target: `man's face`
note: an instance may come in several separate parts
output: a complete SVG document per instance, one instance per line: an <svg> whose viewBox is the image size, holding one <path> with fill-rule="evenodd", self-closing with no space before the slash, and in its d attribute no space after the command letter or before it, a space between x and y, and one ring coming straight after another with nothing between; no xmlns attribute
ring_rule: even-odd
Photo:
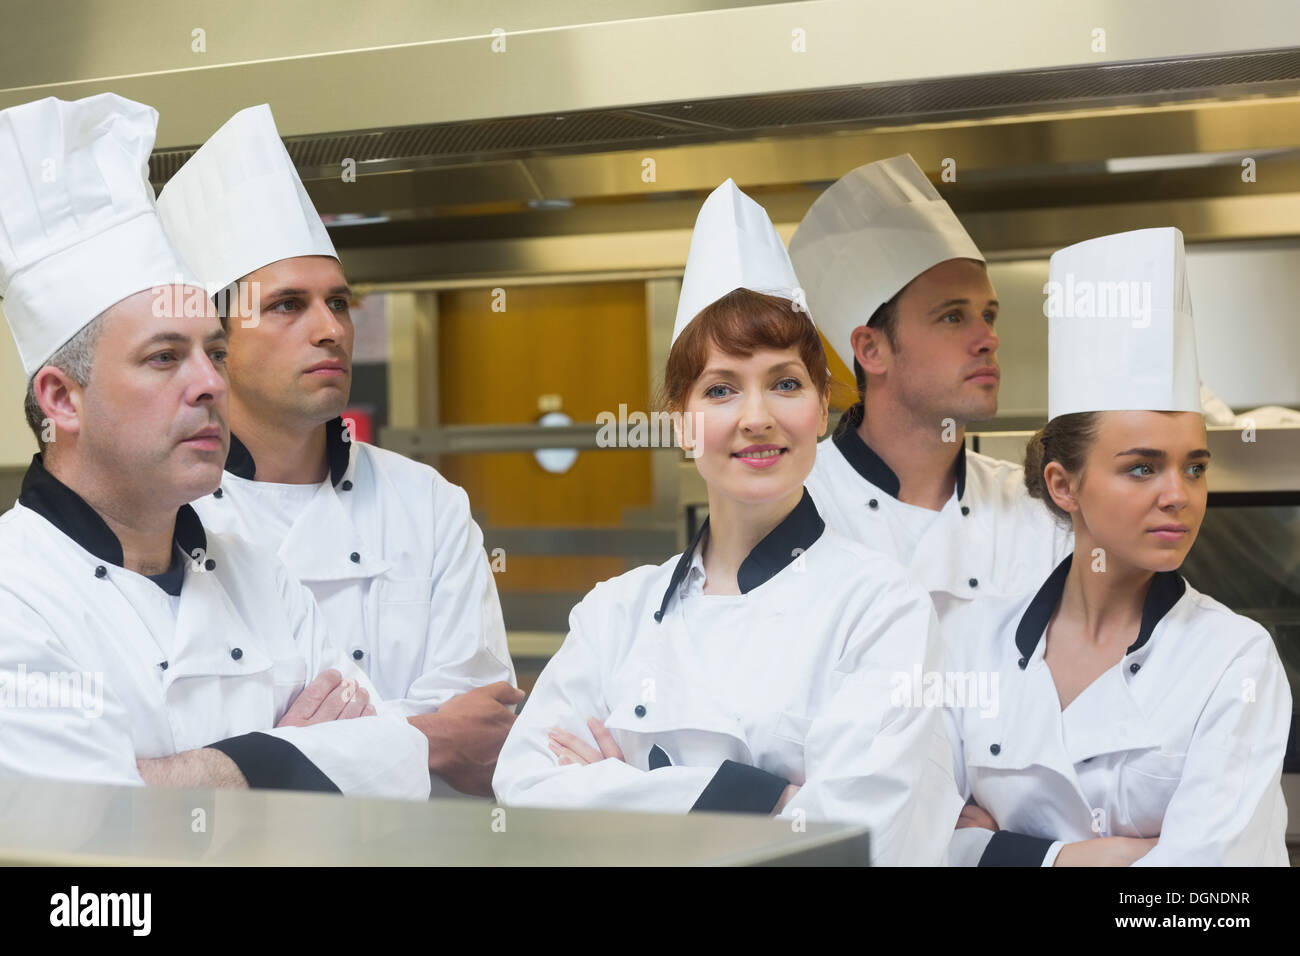
<svg viewBox="0 0 1300 956"><path fill-rule="evenodd" d="M351 293L338 260L324 256L305 256L279 260L249 274L242 283L257 283L256 310L249 309L247 295L234 296L243 302L231 310L228 370L238 413L260 419L288 421L309 429L339 416L348 403L351 381L351 361L354 333L350 312Z"/></svg>
<svg viewBox="0 0 1300 956"><path fill-rule="evenodd" d="M884 344L887 388L894 389L901 404L915 412L918 418L938 424L952 418L958 426L995 417L1000 376L996 355L998 339L993 327L999 310L995 293L983 264L969 259L952 259L932 267L912 281L898 301L896 352Z"/></svg>
<svg viewBox="0 0 1300 956"><path fill-rule="evenodd" d="M80 470L91 471L120 497L137 499L171 509L210 493L219 485L229 442L227 419L228 386L225 369L227 336L202 291L174 285L167 289L167 302L151 291L142 291L123 300L104 312L89 383L71 396L78 413L73 425ZM169 306L182 301L207 311L202 315L187 315Z"/></svg>

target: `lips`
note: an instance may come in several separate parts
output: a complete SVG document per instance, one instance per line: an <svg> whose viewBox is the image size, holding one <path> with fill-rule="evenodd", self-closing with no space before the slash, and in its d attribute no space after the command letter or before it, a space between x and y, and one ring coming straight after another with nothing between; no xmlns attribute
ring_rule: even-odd
<svg viewBox="0 0 1300 956"><path fill-rule="evenodd" d="M732 453L732 457L750 467L761 468L771 467L788 451L783 447L769 444L750 446Z"/></svg>
<svg viewBox="0 0 1300 956"><path fill-rule="evenodd" d="M1190 529L1186 526L1174 524L1148 529L1148 532L1163 541L1170 542L1176 542L1181 540L1189 533Z"/></svg>
<svg viewBox="0 0 1300 956"><path fill-rule="evenodd" d="M347 371L346 366L342 363L335 361L324 361L305 369L305 374L318 374L322 375L343 374Z"/></svg>
<svg viewBox="0 0 1300 956"><path fill-rule="evenodd" d="M200 430L183 440L182 444L188 444L195 447L207 450L219 450L222 443L222 436L221 429L216 426L209 426Z"/></svg>
<svg viewBox="0 0 1300 956"><path fill-rule="evenodd" d="M986 367L976 371L967 377L968 381L976 380L987 381L993 381L995 382L1000 380L1000 372L998 368L994 367Z"/></svg>

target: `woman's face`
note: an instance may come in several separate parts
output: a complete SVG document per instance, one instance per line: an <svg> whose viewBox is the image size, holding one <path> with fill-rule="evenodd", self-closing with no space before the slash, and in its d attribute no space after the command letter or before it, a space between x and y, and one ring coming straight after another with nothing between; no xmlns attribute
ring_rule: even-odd
<svg viewBox="0 0 1300 956"><path fill-rule="evenodd" d="M1198 533L1207 506L1206 472L1209 458L1203 415L1191 412L1113 411L1100 414L1096 441L1090 451L1082 475L1070 479L1058 463L1049 464L1047 479L1057 502L1074 513L1076 536L1088 535L1091 545L1103 549L1109 560L1118 559L1131 566L1154 571L1171 571L1181 566Z"/></svg>
<svg viewBox="0 0 1300 956"><path fill-rule="evenodd" d="M815 389L810 375L797 350L759 350L747 358L729 354L711 345L705 368L686 395L684 444L695 456L696 466L712 492L748 504L780 500L800 488L813 467L817 441L827 424L828 403Z"/></svg>

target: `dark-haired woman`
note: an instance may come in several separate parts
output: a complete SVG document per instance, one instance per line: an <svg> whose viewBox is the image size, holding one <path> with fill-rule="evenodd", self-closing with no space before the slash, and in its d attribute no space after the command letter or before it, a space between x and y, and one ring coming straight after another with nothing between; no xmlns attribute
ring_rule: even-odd
<svg viewBox="0 0 1300 956"><path fill-rule="evenodd" d="M664 388L667 408L679 416L680 438L708 486L709 518L685 552L659 566L644 566L597 585L571 613L568 638L542 674L499 757L493 788L502 804L657 811L724 810L777 814L787 819L860 822L870 826L874 864L940 863L960 807L940 711L898 693L899 681L937 666L937 626L930 601L895 562L828 531L803 487L827 418L829 375L818 334L799 301L786 250L763 210L728 181L706 199L693 233Z"/></svg>
<svg viewBox="0 0 1300 956"><path fill-rule="evenodd" d="M1192 546L1205 512L1209 466L1180 233L1170 228L1103 236L1053 255L1049 287L1050 421L1027 448L1026 481L1030 494L1074 530L1075 548L1033 595L974 604L944 622L950 670L994 674L999 690L995 713L954 706L948 709L959 787L968 799L949 849L951 862L970 865L1287 865L1284 804L1279 775L1292 711L1289 685L1266 629L1191 588L1177 571ZM1104 288L1136 289L1129 309L1099 308L1094 294Z"/></svg>

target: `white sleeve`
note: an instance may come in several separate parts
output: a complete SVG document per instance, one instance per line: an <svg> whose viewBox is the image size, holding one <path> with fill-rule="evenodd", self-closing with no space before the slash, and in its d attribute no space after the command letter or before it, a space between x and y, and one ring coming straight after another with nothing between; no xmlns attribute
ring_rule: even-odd
<svg viewBox="0 0 1300 956"><path fill-rule="evenodd" d="M303 727L269 728L263 732L291 744L309 760L346 795L387 797L426 800L430 793L427 737L408 722L399 708L384 702L364 671L357 667L352 659L331 644L322 616L309 589L295 581L280 567L280 589L285 613L292 626L294 638L308 664L308 682L327 669L334 668L366 689L376 707L377 715L321 723Z"/></svg>
<svg viewBox="0 0 1300 956"><path fill-rule="evenodd" d="M598 606L607 586L601 583L571 612L567 639L544 669L509 734L499 756L493 782L494 795L503 805L561 808L593 808L687 813L716 773L716 768L670 766L645 771L609 758L589 765L561 765L548 747L548 730L558 726L597 746L586 724L589 716L605 720L610 712L603 691L604 666L596 644L585 625L592 606Z"/></svg>
<svg viewBox="0 0 1300 956"><path fill-rule="evenodd" d="M863 823L869 827L872 865L941 865L962 803L954 781L952 756L943 724L940 703L920 701L910 690L916 674L935 672L941 661L937 621L930 598L917 588L882 592L852 637L833 679L839 685L811 723L805 742L806 781L779 816L788 820L803 812L809 820Z"/></svg>
<svg viewBox="0 0 1300 956"><path fill-rule="evenodd" d="M437 546L434 554L432 602L425 654L425 671L413 681L399 705L408 716L434 711L451 698L475 688L500 681L516 684L498 592L485 550L481 530L472 518L467 493L435 473L432 506L435 526L429 529Z"/></svg>
<svg viewBox="0 0 1300 956"><path fill-rule="evenodd" d="M129 714L103 676L74 659L46 623L28 605L9 594L0 594L0 742L0 776L35 777L118 785L145 785L137 766ZM70 692L75 678L77 693Z"/></svg>
<svg viewBox="0 0 1300 956"><path fill-rule="evenodd" d="M1265 634L1258 649L1233 661L1224 672L1198 720L1177 787L1165 813L1156 847L1133 864L1137 866L1200 865L1223 866L1288 865L1285 843L1286 810L1280 785L1281 769L1292 711L1290 688L1270 638Z"/></svg>

